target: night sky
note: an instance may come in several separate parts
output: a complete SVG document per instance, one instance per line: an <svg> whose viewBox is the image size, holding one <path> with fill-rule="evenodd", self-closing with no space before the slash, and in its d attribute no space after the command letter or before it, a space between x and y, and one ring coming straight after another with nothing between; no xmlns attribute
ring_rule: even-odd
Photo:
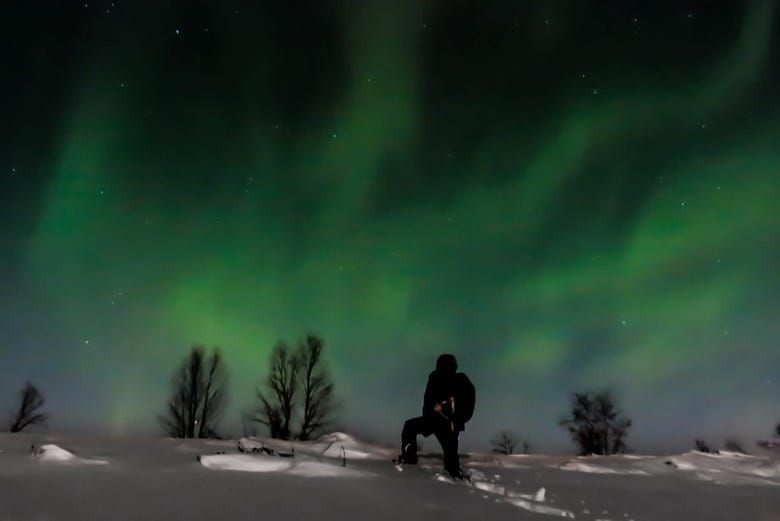
<svg viewBox="0 0 780 521"><path fill-rule="evenodd" d="M0 117L0 410L10 409L13 395L28 377L47 395L51 429L117 433L159 433L154 416L163 410L171 373L192 344L221 347L231 374L231 410L222 425L237 432L239 410L250 406L276 340L296 341L309 331L322 335L342 403L340 425L366 436L395 442L404 418L418 414L426 377L440 352L453 352L478 388L477 412L462 439L467 446L483 446L498 429L513 428L538 448L567 446L567 434L558 425L571 391L611 386L636 424L628 443L635 448L691 447L693 437L767 437L780 416L780 12L771 2L509 1L305 2L194 1L15 1L0 8Z"/></svg>

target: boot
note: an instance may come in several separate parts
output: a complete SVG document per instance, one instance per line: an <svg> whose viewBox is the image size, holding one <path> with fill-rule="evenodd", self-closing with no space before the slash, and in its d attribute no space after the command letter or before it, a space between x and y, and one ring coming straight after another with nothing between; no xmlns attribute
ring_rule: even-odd
<svg viewBox="0 0 780 521"><path fill-rule="evenodd" d="M417 450L416 443L410 443L403 447L401 454L397 458L398 463L407 464L418 464Z"/></svg>
<svg viewBox="0 0 780 521"><path fill-rule="evenodd" d="M458 480L468 479L468 476L464 474L460 468L451 468L449 469L445 469L453 480Z"/></svg>

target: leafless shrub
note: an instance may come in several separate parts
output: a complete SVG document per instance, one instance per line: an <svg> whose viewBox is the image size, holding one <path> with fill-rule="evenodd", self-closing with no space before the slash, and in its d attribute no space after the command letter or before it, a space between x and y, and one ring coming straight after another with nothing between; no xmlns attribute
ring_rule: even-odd
<svg viewBox="0 0 780 521"><path fill-rule="evenodd" d="M507 431L502 431L491 441L492 451L499 454L510 455L514 453L517 442L514 433Z"/></svg>
<svg viewBox="0 0 780 521"><path fill-rule="evenodd" d="M695 446L695 450L704 453L714 454L718 454L717 450L712 449L706 441L702 439L695 439L694 442Z"/></svg>
<svg viewBox="0 0 780 521"><path fill-rule="evenodd" d="M28 381L19 394L19 405L13 416L10 426L10 432L14 433L19 432L30 426L44 424L48 418L48 414L39 411L45 403L45 399L35 385Z"/></svg>
<svg viewBox="0 0 780 521"><path fill-rule="evenodd" d="M735 438L726 438L724 446L724 450L737 453L743 454L747 454L747 451L743 447L741 442Z"/></svg>
<svg viewBox="0 0 780 521"><path fill-rule="evenodd" d="M573 394L569 416L559 423L568 429L574 441L578 446L582 455L598 454L603 455L621 453L627 449L625 439L632 424L631 420L623 416L616 408L613 397L608 390L597 394L589 392Z"/></svg>

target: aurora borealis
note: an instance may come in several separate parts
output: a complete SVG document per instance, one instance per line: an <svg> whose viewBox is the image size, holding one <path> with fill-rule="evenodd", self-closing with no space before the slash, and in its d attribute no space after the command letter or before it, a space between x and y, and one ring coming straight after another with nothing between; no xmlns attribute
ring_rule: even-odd
<svg viewBox="0 0 780 521"><path fill-rule="evenodd" d="M636 424L629 443L635 446L689 445L693 436L762 436L780 419L780 209L780 54L777 10L772 2L395 2L14 2L2 11L4 137L0 146L0 390L7 397L29 377L47 394L53 428L102 429L112 433L154 432L173 368L192 344L221 347L231 373L231 410L224 425L238 428L238 411L248 406L277 339L295 340L310 331L322 334L342 405L341 424L372 437L395 441L403 419L417 412L427 374L439 352L452 351L478 388L477 412L464 437L465 445L481 445L497 430L511 427L539 446L567 443L558 423L571 390L612 386Z"/></svg>

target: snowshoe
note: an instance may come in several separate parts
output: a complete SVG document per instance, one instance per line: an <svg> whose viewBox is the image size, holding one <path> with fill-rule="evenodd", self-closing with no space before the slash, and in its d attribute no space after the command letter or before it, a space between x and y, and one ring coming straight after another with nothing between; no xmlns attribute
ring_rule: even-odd
<svg viewBox="0 0 780 521"><path fill-rule="evenodd" d="M416 455L406 454L400 453L397 458L393 459L393 462L399 464L407 464L414 465L418 463L418 459Z"/></svg>

